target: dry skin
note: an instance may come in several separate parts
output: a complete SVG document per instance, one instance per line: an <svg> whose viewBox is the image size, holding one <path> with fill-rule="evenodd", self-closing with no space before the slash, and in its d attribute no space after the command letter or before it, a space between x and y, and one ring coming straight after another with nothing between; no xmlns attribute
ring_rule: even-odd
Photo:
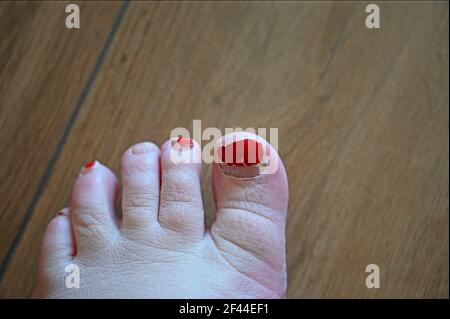
<svg viewBox="0 0 450 319"><path fill-rule="evenodd" d="M191 128L193 119L202 119L202 127L279 127L279 152L285 162L290 184L290 201L287 227L288 297L448 297L448 272L449 246L448 227L449 143L448 2L409 2L381 3L381 30L365 29L365 2L281 2L277 3L211 2L138 2L129 4L93 81L89 80L123 3L117 2L81 3L81 30L69 30L64 27L64 3L50 2L41 3L1 2L0 7L0 144L2 164L0 168L0 257L2 264L0 297L28 297L33 286L40 239L49 219L69 202L71 185L83 162L97 158L117 171L122 152L133 143L148 140L161 144L175 127ZM377 263L381 270L381 289L365 288L365 266ZM210 166L205 166L203 182L204 201L209 221L214 207L210 183Z"/></svg>

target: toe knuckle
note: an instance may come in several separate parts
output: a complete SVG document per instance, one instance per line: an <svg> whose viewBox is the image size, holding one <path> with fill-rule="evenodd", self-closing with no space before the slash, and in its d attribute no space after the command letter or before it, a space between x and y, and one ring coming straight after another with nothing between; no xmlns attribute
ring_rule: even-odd
<svg viewBox="0 0 450 319"><path fill-rule="evenodd" d="M155 164L155 163L147 158L143 157L144 158L138 158L131 160L125 160L124 165L122 165L122 168L125 175L134 175L136 174L148 172L156 169Z"/></svg>
<svg viewBox="0 0 450 319"><path fill-rule="evenodd" d="M124 207L132 209L144 209L153 207L158 201L158 195L152 192L142 192L140 193L127 193L127 196L124 196L123 203Z"/></svg>
<svg viewBox="0 0 450 319"><path fill-rule="evenodd" d="M105 212L103 212L86 205L75 205L73 208L73 215L76 223L81 226L86 227L92 227L96 225L106 225L108 221L106 216L109 215Z"/></svg>

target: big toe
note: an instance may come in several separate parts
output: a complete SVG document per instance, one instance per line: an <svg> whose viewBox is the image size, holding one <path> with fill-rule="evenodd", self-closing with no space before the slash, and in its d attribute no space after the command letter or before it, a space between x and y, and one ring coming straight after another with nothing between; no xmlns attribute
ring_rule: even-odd
<svg viewBox="0 0 450 319"><path fill-rule="evenodd" d="M282 162L275 149L266 141L257 135L245 132L227 134L217 142L215 148L216 162L213 166L213 186L216 202L217 211L216 218L211 228L211 235L218 247L230 264L241 272L247 274L278 295L282 295L286 287L285 258L285 227L288 199L288 184L285 170Z"/></svg>

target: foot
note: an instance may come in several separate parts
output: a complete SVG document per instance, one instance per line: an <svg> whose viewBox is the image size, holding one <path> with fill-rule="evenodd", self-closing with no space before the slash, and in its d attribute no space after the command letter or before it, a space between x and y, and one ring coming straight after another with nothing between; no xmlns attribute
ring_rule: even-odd
<svg viewBox="0 0 450 319"><path fill-rule="evenodd" d="M282 163L275 151L265 140L259 140L270 150L272 162L278 163L278 168L271 174L264 174L264 165L213 164L213 186L217 210L215 220L209 228L205 226L200 183L201 163L175 163L170 156L175 141L168 141L160 148L148 142L135 145L124 153L121 164L122 188L122 216L116 217L115 204L119 194L119 185L114 173L98 161L86 163L74 184L71 205L60 212L49 224L42 243L39 272L33 296L51 298L282 298L286 290L285 232L288 192L286 173ZM235 133L219 139L216 149L223 149L235 140L249 139L254 141L257 136L247 133ZM200 159L201 147L193 141L182 147L180 154ZM76 285L76 271L70 265L78 266L80 276L79 288L68 288L66 284Z"/></svg>

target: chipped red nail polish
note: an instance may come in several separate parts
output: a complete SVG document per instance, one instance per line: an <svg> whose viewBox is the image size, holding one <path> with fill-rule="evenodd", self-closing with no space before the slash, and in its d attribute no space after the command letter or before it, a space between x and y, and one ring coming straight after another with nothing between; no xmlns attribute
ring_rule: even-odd
<svg viewBox="0 0 450 319"><path fill-rule="evenodd" d="M220 148L220 156L222 163L225 163L229 166L251 166L256 165L261 163L263 158L263 148L261 143L255 140L249 139L244 139L225 145Z"/></svg>
<svg viewBox="0 0 450 319"><path fill-rule="evenodd" d="M89 169L93 167L95 165L96 161L94 160L95 161L90 161L84 164L84 169Z"/></svg>
<svg viewBox="0 0 450 319"><path fill-rule="evenodd" d="M96 165L97 161L95 160L91 161L90 161L84 164L81 170L80 175L81 176L83 176L92 171Z"/></svg>
<svg viewBox="0 0 450 319"><path fill-rule="evenodd" d="M191 149L194 147L194 143L192 139L188 138L185 138L180 135L179 135L177 139L173 141L172 146L175 147L179 147L187 149Z"/></svg>

